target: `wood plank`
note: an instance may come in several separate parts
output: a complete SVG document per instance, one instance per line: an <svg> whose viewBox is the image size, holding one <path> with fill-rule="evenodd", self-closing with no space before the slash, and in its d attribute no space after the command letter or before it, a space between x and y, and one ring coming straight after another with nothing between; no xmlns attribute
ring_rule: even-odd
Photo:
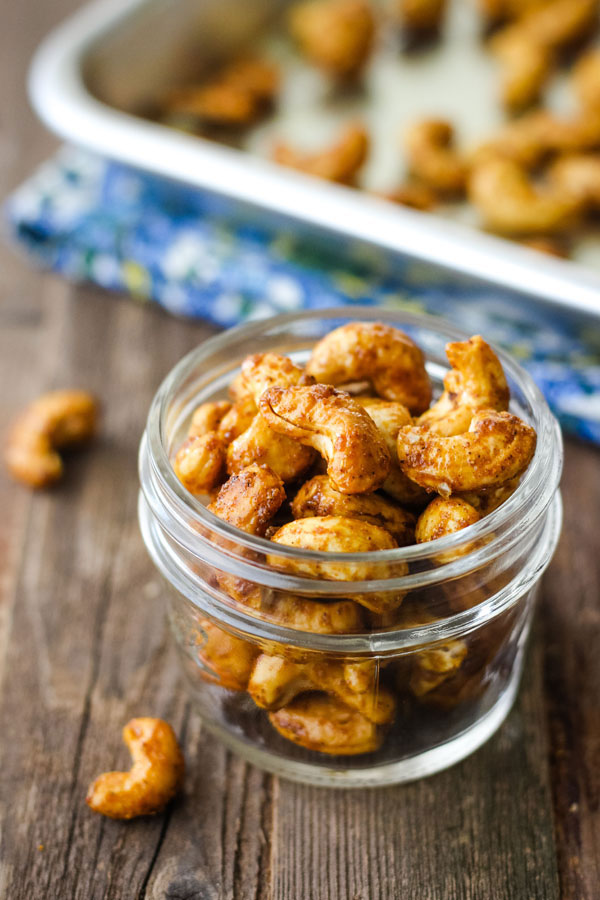
<svg viewBox="0 0 600 900"><path fill-rule="evenodd" d="M594 447L568 446L568 460L562 485L565 508L565 519L562 539L546 587L541 616L546 653L545 668L545 690L551 746L552 774L562 897L566 900L596 900L600 894L600 653L600 565L598 515L600 508L600 455Z"/></svg>

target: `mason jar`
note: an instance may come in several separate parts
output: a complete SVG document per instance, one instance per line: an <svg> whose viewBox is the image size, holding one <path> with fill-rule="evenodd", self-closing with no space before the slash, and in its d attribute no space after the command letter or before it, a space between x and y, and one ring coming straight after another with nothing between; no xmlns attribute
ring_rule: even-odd
<svg viewBox="0 0 600 900"><path fill-rule="evenodd" d="M177 364L161 385L152 403L140 449L139 519L144 542L165 583L165 600L183 671L204 726L251 763L284 777L319 785L374 786L403 782L441 770L473 752L496 731L508 713L516 695L539 582L555 550L561 527L560 479L563 449L558 425L532 379L512 358L498 350L511 390L510 409L537 430L537 449L515 492L501 505L469 528L427 543L367 553L328 553L288 547L243 532L210 513L202 499L189 493L174 475L171 459L186 435L192 413L200 403L227 398L227 389L247 354L268 351L284 354L303 365L315 343L331 330L350 321L381 321L404 330L423 348L435 395L440 393L447 366L444 348L447 341L466 340L469 336L436 318L369 307L349 307L284 315L235 328L205 342Z"/></svg>

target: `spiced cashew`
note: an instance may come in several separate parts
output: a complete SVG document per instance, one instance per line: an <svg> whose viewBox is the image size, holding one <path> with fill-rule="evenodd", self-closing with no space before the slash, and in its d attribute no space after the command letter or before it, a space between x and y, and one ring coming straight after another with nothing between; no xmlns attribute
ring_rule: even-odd
<svg viewBox="0 0 600 900"><path fill-rule="evenodd" d="M551 182L562 193L566 196L575 198L587 210L597 210L600 206L600 154L583 154L561 157L548 169L548 176Z"/></svg>
<svg viewBox="0 0 600 900"><path fill-rule="evenodd" d="M376 398L359 396L355 399L364 408L375 423L388 448L391 459L390 471L382 485L382 490L400 504L418 507L428 502L428 495L421 487L410 480L401 470L397 458L397 439L400 428L412 422L412 418L404 405L393 401L387 401Z"/></svg>
<svg viewBox="0 0 600 900"><path fill-rule="evenodd" d="M464 191L466 181L467 169L464 161L453 146L454 134L453 126L445 120L427 119L413 124L404 134L404 145L410 172L421 181L438 192L447 195L458 195Z"/></svg>
<svg viewBox="0 0 600 900"><path fill-rule="evenodd" d="M167 116L185 117L206 124L231 127L247 126L253 123L265 113L274 102L279 84L279 71L272 63L262 59L248 58L235 61L225 66L202 84L179 87L170 93L166 100L165 111Z"/></svg>
<svg viewBox="0 0 600 900"><path fill-rule="evenodd" d="M187 437L199 437L218 430L223 419L232 410L232 404L227 401L205 402L194 410L188 430Z"/></svg>
<svg viewBox="0 0 600 900"><path fill-rule="evenodd" d="M322 690L337 697L348 706L357 710L369 720L378 724L384 724L394 720L395 704L393 696L389 690L379 683L379 674L376 664L370 661L369 674L362 672L359 678L354 677L352 664L323 660L318 662L299 664L283 657L263 655L256 662L248 686L248 692L258 706L268 709L277 709L290 703L298 694L313 690Z"/></svg>
<svg viewBox="0 0 600 900"><path fill-rule="evenodd" d="M542 90L547 82L553 66L553 54L547 46L532 39L528 32L517 23L505 29L493 38L490 44L490 49L502 67L500 95L503 105L511 111L515 111L526 108L539 100Z"/></svg>
<svg viewBox="0 0 600 900"><path fill-rule="evenodd" d="M396 541L399 547L414 543L414 533L415 519L413 515L378 493L354 495L343 494L336 490L326 475L316 476L303 484L292 502L292 510L295 520L316 516L341 516L349 518L357 518L386 529Z"/></svg>
<svg viewBox="0 0 600 900"><path fill-rule="evenodd" d="M532 41L551 49L557 49L569 46L580 39L586 37L597 20L598 12L597 0L550 0L552 1L528 10L520 19L519 26Z"/></svg>
<svg viewBox="0 0 600 900"><path fill-rule="evenodd" d="M336 386L367 380L372 383L375 393L381 398L402 403L415 415L428 408L431 398L431 387L425 366L423 353L411 339L401 330L382 323L357 322L344 325L329 333L316 344L306 366L306 372L315 377L317 381Z"/></svg>
<svg viewBox="0 0 600 900"><path fill-rule="evenodd" d="M282 481L269 467L252 464L235 475L231 476L208 507L209 511L230 524L250 534L262 536L286 497Z"/></svg>
<svg viewBox="0 0 600 900"><path fill-rule="evenodd" d="M572 227L576 223L581 207L580 199L564 194L549 184L542 187L535 186L524 168L509 159L497 158L474 167L469 180L469 198L481 215L485 226L491 230L504 235L535 235L560 233Z"/></svg>
<svg viewBox="0 0 600 900"><path fill-rule="evenodd" d="M600 50L596 48L582 55L576 63L573 70L572 81L574 91L584 110L600 110Z"/></svg>
<svg viewBox="0 0 600 900"><path fill-rule="evenodd" d="M381 744L384 734L382 729L357 711L350 708L336 697L315 693L300 695L288 705L276 711L269 713L269 720L276 730L285 738L309 750L336 755L356 755L376 751Z"/></svg>
<svg viewBox="0 0 600 900"><path fill-rule="evenodd" d="M289 17L290 32L305 56L328 74L340 79L353 79L360 73L368 59L373 45L375 23L370 5L364 0L306 0L292 6Z"/></svg>
<svg viewBox="0 0 600 900"><path fill-rule="evenodd" d="M133 765L129 772L108 772L101 775L90 785L86 799L88 806L93 810L113 819L129 819L139 816L161 812L182 784L185 766L183 756L171 726L159 719L145 717L131 719L124 728L122 733L123 739L131 754Z"/></svg>
<svg viewBox="0 0 600 900"><path fill-rule="evenodd" d="M444 393L433 406L419 417L416 424L426 427L434 433L445 436L456 435L467 431L474 412L481 409L507 410L510 396L508 387L502 366L496 354L480 335L476 335L464 342L451 342L446 345L446 352L451 368L444 378Z"/></svg>
<svg viewBox="0 0 600 900"><path fill-rule="evenodd" d="M401 24L410 34L426 34L437 31L440 27L445 13L447 4L446 0L396 0L397 14Z"/></svg>
<svg viewBox="0 0 600 900"><path fill-rule="evenodd" d="M198 494L208 493L221 483L225 474L226 447L224 442L214 430L200 436L188 437L183 443L176 454L173 464L173 468L179 480L191 493Z"/></svg>
<svg viewBox="0 0 600 900"><path fill-rule="evenodd" d="M329 600L323 599L315 600L305 597L282 593L272 598L264 599L255 606L264 618L281 625L316 634L348 634L360 632L364 629L364 609L352 600Z"/></svg>
<svg viewBox="0 0 600 900"><path fill-rule="evenodd" d="M60 479L63 473L63 463L58 450L86 445L97 431L98 405L91 393L80 390L58 390L42 395L28 405L12 425L5 450L5 464L13 477L32 488L37 489L47 487Z"/></svg>
<svg viewBox="0 0 600 900"><path fill-rule="evenodd" d="M558 153L574 153L597 149L600 145L600 108L590 108L570 118L559 117L547 110L538 110L528 113L509 123L488 141L478 147L472 155L470 162L471 170L475 170L484 164L499 157L510 160L526 169L536 168L551 155Z"/></svg>
<svg viewBox="0 0 600 900"><path fill-rule="evenodd" d="M465 500L458 497L452 497L446 498L436 497L421 514L418 519L415 534L417 544L438 539L461 530L479 521L480 515L477 510ZM476 549L476 543L470 542L466 545L458 549L437 554L435 558L437 563L442 564L450 563Z"/></svg>
<svg viewBox="0 0 600 900"><path fill-rule="evenodd" d="M465 501L478 512L480 517L486 516L500 506L512 495L519 485L520 479L520 475L501 485L481 491L471 491L463 492L458 496Z"/></svg>
<svg viewBox="0 0 600 900"><path fill-rule="evenodd" d="M492 410L480 410L473 415L468 432L453 437L441 437L430 433L419 426L408 426L400 430L398 441L398 455L401 467L410 478L429 490L437 491L443 498L462 491L476 491L504 484L524 471L533 457L536 445L536 432L519 418L507 412L499 412Z"/></svg>
<svg viewBox="0 0 600 900"><path fill-rule="evenodd" d="M196 652L202 667L198 670L203 679L233 691L244 691L247 687L255 661L260 651L255 645L236 636L205 619L199 621L197 647Z"/></svg>
<svg viewBox="0 0 600 900"><path fill-rule="evenodd" d="M282 434L275 430L265 415L257 413L250 425L245 431L231 442L227 449L227 470L229 474L236 474L253 464L267 465L285 482L294 481L308 469L314 460L316 452L308 446L295 440L289 434Z"/></svg>
<svg viewBox="0 0 600 900"><path fill-rule="evenodd" d="M358 553L392 549L396 547L396 543L387 530L362 520L336 516L301 518L281 527L272 538L273 543L298 548L337 553ZM273 567L296 575L333 581L360 581L402 576L408 573L408 565L401 561L383 564L374 557L372 562L340 562L326 561L320 562L287 558L277 555L275 548L267 561ZM351 593L352 598L358 603L379 613L398 607L404 596L394 591L378 592L372 592L365 595Z"/></svg>
<svg viewBox="0 0 600 900"><path fill-rule="evenodd" d="M361 123L353 123L346 127L339 137L331 146L313 153L300 152L282 141L275 145L272 154L274 161L282 165L328 181L349 186L354 185L358 174L368 156L370 143L368 133Z"/></svg>
<svg viewBox="0 0 600 900"><path fill-rule="evenodd" d="M302 445L316 449L327 461L327 472L337 490L343 493L360 493L374 490L383 484L391 464L389 452L372 419L348 393L322 384L303 387L271 388L261 396L260 413L270 428L277 433L297 441Z"/></svg>

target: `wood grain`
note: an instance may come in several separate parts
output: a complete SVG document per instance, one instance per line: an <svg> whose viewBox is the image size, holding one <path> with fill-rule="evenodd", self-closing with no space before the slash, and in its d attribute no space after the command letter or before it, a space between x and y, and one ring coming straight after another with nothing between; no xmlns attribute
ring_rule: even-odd
<svg viewBox="0 0 600 900"><path fill-rule="evenodd" d="M102 438L91 451L69 458L66 479L56 490L35 496L1 477L0 488L0 898L80 900L383 900L595 900L600 894L600 565L600 456L596 450L572 443L566 449L564 537L544 583L533 643L518 704L499 734L475 755L449 771L408 786L374 791L328 791L279 781L241 762L204 732L184 690L164 619L163 588L143 548L136 522L136 452L149 400L165 372L211 331L92 289L73 289L53 276L35 272L4 248L0 268L0 429L29 398L49 387L75 385L96 390L105 405ZM182 739L189 768L184 793L164 816L123 824L92 815L83 802L88 783L98 772L128 763L120 728L133 715L160 715L172 722ZM53 146L26 106L23 86L26 61L40 36L75 4L75 0L2 2L0 184L5 193Z"/></svg>

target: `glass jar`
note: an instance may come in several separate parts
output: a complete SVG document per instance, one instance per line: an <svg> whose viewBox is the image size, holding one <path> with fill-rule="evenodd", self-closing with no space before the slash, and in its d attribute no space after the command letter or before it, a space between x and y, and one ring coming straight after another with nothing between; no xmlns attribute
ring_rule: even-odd
<svg viewBox="0 0 600 900"><path fill-rule="evenodd" d="M140 450L140 525L149 554L168 584L169 616L185 674L205 726L250 762L288 778L323 785L358 786L398 783L435 772L469 755L494 733L506 716L516 695L539 579L554 553L561 527L560 477L563 454L559 427L531 378L508 356L499 352L511 390L511 410L537 429L537 450L517 489L503 504L469 528L429 543L370 553L324 553L288 547L246 534L217 518L179 483L169 461L185 436L192 412L199 403L223 398L245 355L270 350L304 363L317 339L348 321L382 321L408 332L425 353L435 393L439 393L446 368L445 342L469 337L438 319L364 306L285 315L239 327L207 341L182 360L165 379L152 403Z"/></svg>

